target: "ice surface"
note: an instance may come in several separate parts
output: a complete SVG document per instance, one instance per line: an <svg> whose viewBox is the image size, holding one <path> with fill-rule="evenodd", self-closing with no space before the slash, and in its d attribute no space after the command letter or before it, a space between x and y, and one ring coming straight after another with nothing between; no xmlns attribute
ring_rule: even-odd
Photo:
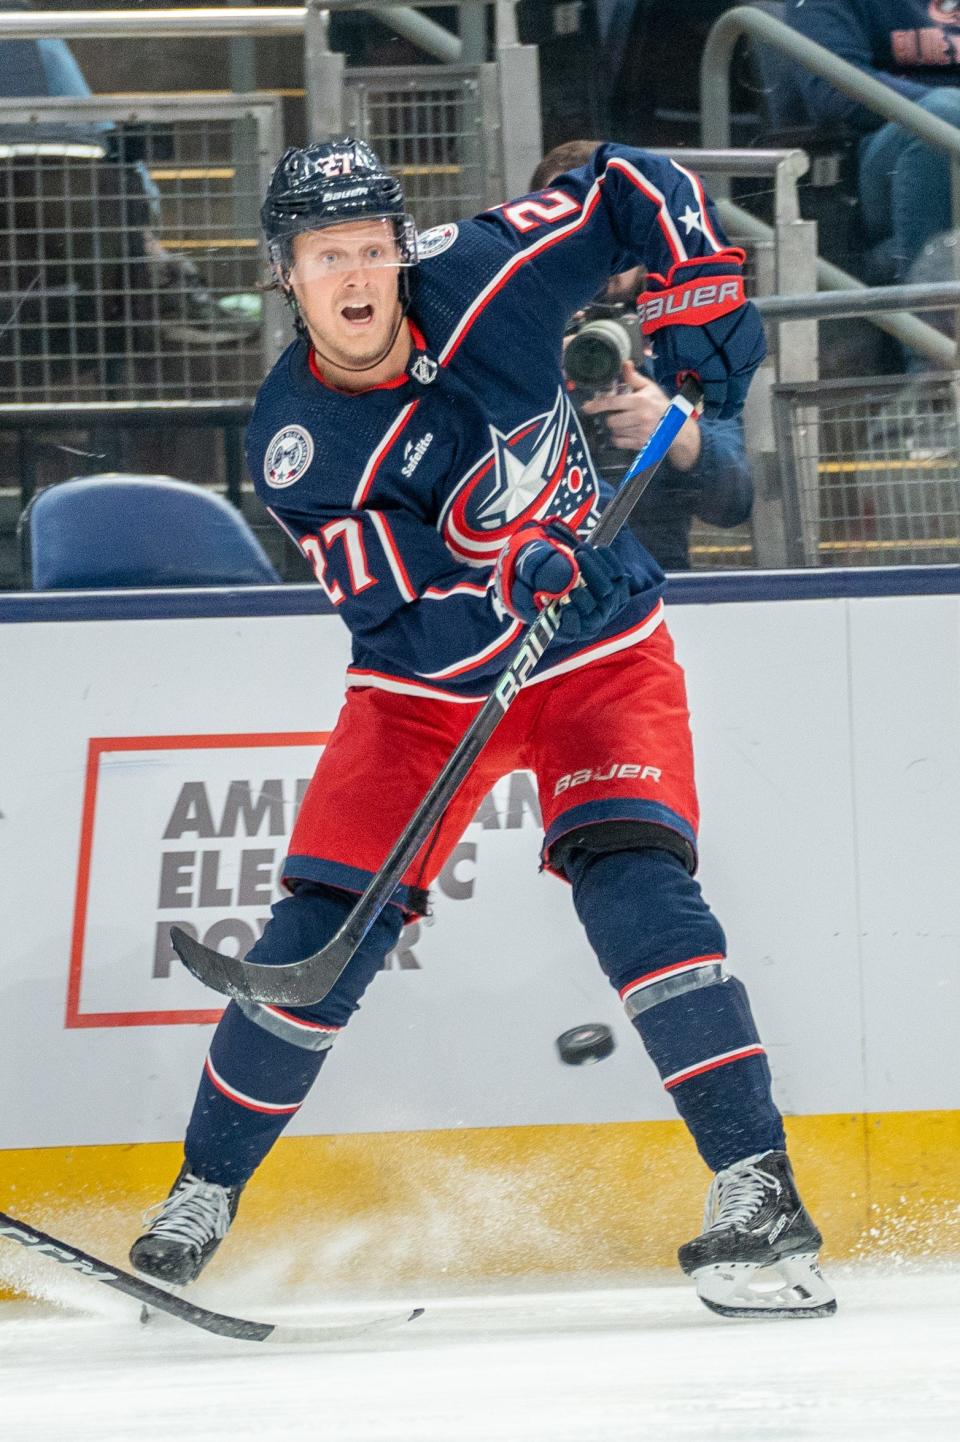
<svg viewBox="0 0 960 1442"><path fill-rule="evenodd" d="M134 1303L68 1275L58 1301L91 1308L85 1315L50 1304L0 1306L0 1437L6 1442L261 1442L328 1439L332 1442L701 1442L952 1442L960 1439L960 1271L831 1269L842 1308L834 1319L730 1322L707 1314L684 1281L649 1285L405 1298L428 1306L424 1318L385 1334L324 1348L244 1344L208 1336L166 1318L140 1327ZM385 1310L379 1305L281 1308L206 1283L200 1301L264 1320L295 1322L354 1319Z"/></svg>

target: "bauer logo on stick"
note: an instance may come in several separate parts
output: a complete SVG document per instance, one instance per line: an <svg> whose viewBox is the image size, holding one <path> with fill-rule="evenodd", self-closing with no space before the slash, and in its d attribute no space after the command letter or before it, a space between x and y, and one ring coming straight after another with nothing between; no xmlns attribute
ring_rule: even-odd
<svg viewBox="0 0 960 1442"><path fill-rule="evenodd" d="M313 439L307 430L298 425L291 425L278 432L267 446L264 462L264 477L268 485L276 489L286 488L293 484L305 474L313 460L314 450Z"/></svg>

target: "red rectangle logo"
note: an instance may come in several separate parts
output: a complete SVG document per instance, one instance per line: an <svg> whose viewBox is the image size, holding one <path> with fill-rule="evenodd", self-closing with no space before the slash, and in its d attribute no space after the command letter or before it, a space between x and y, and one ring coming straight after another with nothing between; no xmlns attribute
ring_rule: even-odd
<svg viewBox="0 0 960 1442"><path fill-rule="evenodd" d="M181 966L168 942L169 925L180 924L212 946L246 955L280 896L279 873L297 804L330 732L285 732L202 735L99 737L89 739L80 838L65 1023L67 1028L216 1023L223 1009L199 1005L200 986Z"/></svg>

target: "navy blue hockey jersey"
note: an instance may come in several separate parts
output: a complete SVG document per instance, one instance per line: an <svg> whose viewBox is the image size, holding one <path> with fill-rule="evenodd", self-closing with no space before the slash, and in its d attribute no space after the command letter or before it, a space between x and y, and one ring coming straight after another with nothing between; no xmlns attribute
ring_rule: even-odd
<svg viewBox="0 0 960 1442"><path fill-rule="evenodd" d="M306 341L297 339L278 361L260 390L247 435L248 462L260 499L313 563L317 578L353 633L353 660L347 684L374 685L405 693L460 700L487 695L523 628L496 603L490 584L494 561L511 531L529 519L558 516L586 536L611 492L598 478L566 387L561 364L563 334L570 315L602 291L610 275L639 264L664 275L677 260L719 252L728 244L699 179L676 162L618 145L604 145L585 167L561 177L547 190L422 234L410 318L414 346L404 376L358 393L342 393L323 382ZM614 544L631 578L631 599L600 635L585 643L551 646L533 679L572 669L640 642L661 621L663 573L626 529Z"/></svg>

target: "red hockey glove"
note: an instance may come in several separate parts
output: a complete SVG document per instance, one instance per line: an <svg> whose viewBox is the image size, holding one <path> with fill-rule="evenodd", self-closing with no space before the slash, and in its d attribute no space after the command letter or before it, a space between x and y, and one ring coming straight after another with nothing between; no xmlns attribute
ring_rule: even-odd
<svg viewBox="0 0 960 1442"><path fill-rule="evenodd" d="M609 547L595 548L584 545L562 521L548 518L544 523L531 522L517 529L499 555L494 578L495 591L507 612L530 624L545 605L569 594L569 602L562 609L558 636L569 641L585 639L598 633L630 597L629 580L614 552Z"/></svg>
<svg viewBox="0 0 960 1442"><path fill-rule="evenodd" d="M545 523L528 522L517 529L500 552L495 570L495 590L504 608L518 619L531 623L545 605L569 593L576 584L581 572L574 552L579 539L563 522L548 519Z"/></svg>
<svg viewBox="0 0 960 1442"><path fill-rule="evenodd" d="M758 311L745 300L742 273L745 252L732 246L713 255L696 257L675 263L667 276L648 274L647 287L637 302L644 336L653 336L653 368L658 383L671 392L677 391L687 373L696 375L704 392L704 414L725 419L740 414L753 373L765 355L765 341Z"/></svg>

